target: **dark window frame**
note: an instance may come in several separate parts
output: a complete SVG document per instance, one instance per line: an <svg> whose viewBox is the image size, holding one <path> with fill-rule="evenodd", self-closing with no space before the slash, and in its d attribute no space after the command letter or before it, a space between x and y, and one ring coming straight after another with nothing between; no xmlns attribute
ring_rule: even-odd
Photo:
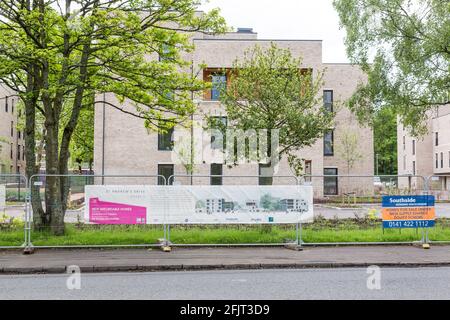
<svg viewBox="0 0 450 320"><path fill-rule="evenodd" d="M172 164L158 164L157 170L158 176L158 185L165 185L164 180L159 176L164 176L166 179L166 183L169 182L170 185L173 184L173 179L170 181L168 181L169 178L174 175L174 165ZM171 168L168 170L171 170L171 174L167 176L166 176L162 170L165 168Z"/></svg>
<svg viewBox="0 0 450 320"><path fill-rule="evenodd" d="M261 169L263 168L267 168L271 167L271 163L265 164L260 163L258 166L258 185L273 185L273 176L262 176L261 173Z"/></svg>
<svg viewBox="0 0 450 320"><path fill-rule="evenodd" d="M212 87L211 88L211 101L220 101L220 92L222 88L222 86L227 86L228 77L226 72L220 73L222 72L211 73L211 83ZM216 78L220 78L222 80L216 82L213 80ZM220 87L214 87L215 83L219 83Z"/></svg>
<svg viewBox="0 0 450 320"><path fill-rule="evenodd" d="M323 152L324 156L334 156L334 130L328 130L324 135L323 141L324 145L323 148ZM328 152L327 147L327 141L326 143L327 135L330 134L331 134L331 147L330 145L331 150L332 151Z"/></svg>
<svg viewBox="0 0 450 320"><path fill-rule="evenodd" d="M211 174L210 181L210 185L223 185L223 164L211 163L210 166L210 176ZM220 168L219 173L214 172L214 170Z"/></svg>
<svg viewBox="0 0 450 320"><path fill-rule="evenodd" d="M334 110L334 91L332 90L323 90L323 105L326 111L329 112L333 112ZM331 93L331 101L327 102L325 99L326 95L326 93ZM328 103L329 107L327 105Z"/></svg>
<svg viewBox="0 0 450 320"><path fill-rule="evenodd" d="M164 132L158 131L158 151L172 151L173 149L173 140L174 128L170 128L172 129L168 129L167 132ZM169 146L165 144L169 142ZM166 138L169 137L169 139Z"/></svg>
<svg viewBox="0 0 450 320"><path fill-rule="evenodd" d="M339 189L338 172L338 168L324 168L324 181L323 185L324 195L338 195L339 193ZM329 183L331 181L335 184L334 189L335 187L335 192L327 192L327 186L326 184L328 180ZM336 173L333 174L327 173L327 170L332 170ZM327 175L331 175L333 177L326 177Z"/></svg>

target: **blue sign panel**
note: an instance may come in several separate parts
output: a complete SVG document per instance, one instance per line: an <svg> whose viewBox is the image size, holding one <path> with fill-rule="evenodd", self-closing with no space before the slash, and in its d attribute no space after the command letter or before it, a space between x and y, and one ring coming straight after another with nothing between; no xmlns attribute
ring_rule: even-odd
<svg viewBox="0 0 450 320"><path fill-rule="evenodd" d="M419 195L415 196L382 196L382 208L399 207L420 207L435 206L435 197L432 195Z"/></svg>
<svg viewBox="0 0 450 320"><path fill-rule="evenodd" d="M435 221L433 220L390 220L386 221L383 221L383 228L425 228L434 227L435 225Z"/></svg>

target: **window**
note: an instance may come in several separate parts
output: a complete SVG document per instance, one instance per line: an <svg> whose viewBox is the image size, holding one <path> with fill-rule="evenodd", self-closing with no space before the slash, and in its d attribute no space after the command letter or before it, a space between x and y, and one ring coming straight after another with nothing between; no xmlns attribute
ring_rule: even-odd
<svg viewBox="0 0 450 320"><path fill-rule="evenodd" d="M324 136L324 156L333 156L334 152L334 131L332 130L330 130L326 132Z"/></svg>
<svg viewBox="0 0 450 320"><path fill-rule="evenodd" d="M165 61L169 60L170 55L171 51L169 45L165 44L162 44L160 56L159 54L159 61Z"/></svg>
<svg viewBox="0 0 450 320"><path fill-rule="evenodd" d="M14 123L15 122L11 121L11 129L10 132L11 130L10 134L12 138L13 137L14 129Z"/></svg>
<svg viewBox="0 0 450 320"><path fill-rule="evenodd" d="M338 193L338 176L337 178L338 173L338 169L336 168L324 168L324 175L330 175L334 177L324 177L324 195L337 195Z"/></svg>
<svg viewBox="0 0 450 320"><path fill-rule="evenodd" d="M159 176L163 176L165 178L165 182L164 179L162 177L158 177L158 185L165 185L166 182L170 184L173 184L173 179L169 179L174 173L174 165L172 164L159 164L158 167L158 174Z"/></svg>
<svg viewBox="0 0 450 320"><path fill-rule="evenodd" d="M224 141L225 137L223 136L217 136L211 135L211 148L214 149L223 149L224 147ZM220 129L221 126L227 126L227 117L221 116L217 116L219 117L212 117L214 122L218 124L211 127L214 129ZM220 125L221 122L222 125Z"/></svg>
<svg viewBox="0 0 450 320"><path fill-rule="evenodd" d="M20 160L21 158L21 146L19 145L17 145L17 160Z"/></svg>
<svg viewBox="0 0 450 320"><path fill-rule="evenodd" d="M435 153L435 167L438 168L438 153Z"/></svg>
<svg viewBox="0 0 450 320"><path fill-rule="evenodd" d="M14 114L14 101L15 103L14 99L12 99L11 106L11 113Z"/></svg>
<svg viewBox="0 0 450 320"><path fill-rule="evenodd" d="M312 161L310 160L305 160L305 167L304 171L306 176L305 178L305 182L311 182L312 180L311 176L312 174Z"/></svg>
<svg viewBox="0 0 450 320"><path fill-rule="evenodd" d="M415 155L416 151L415 148L416 150L415 141L416 140L412 140L412 155Z"/></svg>
<svg viewBox="0 0 450 320"><path fill-rule="evenodd" d="M11 143L10 146L10 158L13 159L13 143Z"/></svg>
<svg viewBox="0 0 450 320"><path fill-rule="evenodd" d="M22 160L25 161L25 146L23 146L22 155Z"/></svg>
<svg viewBox="0 0 450 320"><path fill-rule="evenodd" d="M406 139L404 135L403 137L403 150L407 149L406 148Z"/></svg>
<svg viewBox="0 0 450 320"><path fill-rule="evenodd" d="M440 153L440 158L441 168L443 168L443 162L444 164L443 156L443 152Z"/></svg>
<svg viewBox="0 0 450 320"><path fill-rule="evenodd" d="M435 132L435 146L438 146L439 144L439 137L438 132Z"/></svg>
<svg viewBox="0 0 450 320"><path fill-rule="evenodd" d="M8 97L6 97L5 100L5 112L8 113L9 106L8 105Z"/></svg>
<svg viewBox="0 0 450 320"><path fill-rule="evenodd" d="M406 170L406 155L404 155L403 158L403 170Z"/></svg>
<svg viewBox="0 0 450 320"><path fill-rule="evenodd" d="M227 76L224 74L214 74L213 73L212 78L212 79L211 100L215 101L220 100L220 91L226 86L227 80Z"/></svg>
<svg viewBox="0 0 450 320"><path fill-rule="evenodd" d="M223 172L223 165L221 164L211 164L210 171L211 176L222 176ZM210 180L210 184L213 185L222 185L222 177L211 177Z"/></svg>
<svg viewBox="0 0 450 320"><path fill-rule="evenodd" d="M168 151L173 150L173 140L172 140L174 129L172 128L167 130L165 131L167 132L161 132L163 131L158 132L158 150L163 151Z"/></svg>
<svg viewBox="0 0 450 320"><path fill-rule="evenodd" d="M416 162L414 161L412 162L413 172L414 177L416 174Z"/></svg>
<svg viewBox="0 0 450 320"><path fill-rule="evenodd" d="M324 109L329 112L333 112L333 91L331 90L324 90L323 93L323 97Z"/></svg>
<svg viewBox="0 0 450 320"><path fill-rule="evenodd" d="M258 180L259 185L272 185L273 183L273 178L272 173L273 175L273 170L270 163L268 164L259 164L259 169L258 167L259 173L259 182Z"/></svg>

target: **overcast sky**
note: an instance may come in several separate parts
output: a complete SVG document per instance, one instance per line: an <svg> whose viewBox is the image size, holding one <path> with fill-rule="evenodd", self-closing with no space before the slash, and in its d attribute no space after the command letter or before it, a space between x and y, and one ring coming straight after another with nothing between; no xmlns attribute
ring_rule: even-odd
<svg viewBox="0 0 450 320"><path fill-rule="evenodd" d="M338 16L332 5L332 0L280 0L276 1L270 0L210 0L207 4L203 5L201 9L205 10L218 7L229 25L235 28L240 27L251 27L257 33L260 39L306 39L323 40L323 62L348 62L343 41L345 34L344 30L339 30L339 21Z"/></svg>

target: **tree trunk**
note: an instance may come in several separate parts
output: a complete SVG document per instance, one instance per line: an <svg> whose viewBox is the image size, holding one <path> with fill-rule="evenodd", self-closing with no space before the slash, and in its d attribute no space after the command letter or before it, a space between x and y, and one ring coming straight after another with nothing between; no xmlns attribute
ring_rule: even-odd
<svg viewBox="0 0 450 320"><path fill-rule="evenodd" d="M35 139L36 119L36 104L37 98L34 93L36 85L35 83L36 79L34 73L35 73L32 66L30 65L27 76L27 94L31 95L24 98L25 111L25 155L27 163L26 170L27 179L30 179L34 175L39 173L39 168L40 164L36 162L36 143ZM30 199L33 216L33 227L39 230L44 226L49 225L49 220L43 209L40 194L40 187L34 185L35 179L31 181L30 190Z"/></svg>
<svg viewBox="0 0 450 320"><path fill-rule="evenodd" d="M50 222L51 232L55 235L64 235L64 216L65 212L61 201L60 176L51 176L60 174L58 166L58 122L53 121L54 117L52 114L47 114L47 118L45 123L46 129L46 143L45 147L46 155L46 172L48 175L46 178L45 189L46 211L46 215L50 217Z"/></svg>

